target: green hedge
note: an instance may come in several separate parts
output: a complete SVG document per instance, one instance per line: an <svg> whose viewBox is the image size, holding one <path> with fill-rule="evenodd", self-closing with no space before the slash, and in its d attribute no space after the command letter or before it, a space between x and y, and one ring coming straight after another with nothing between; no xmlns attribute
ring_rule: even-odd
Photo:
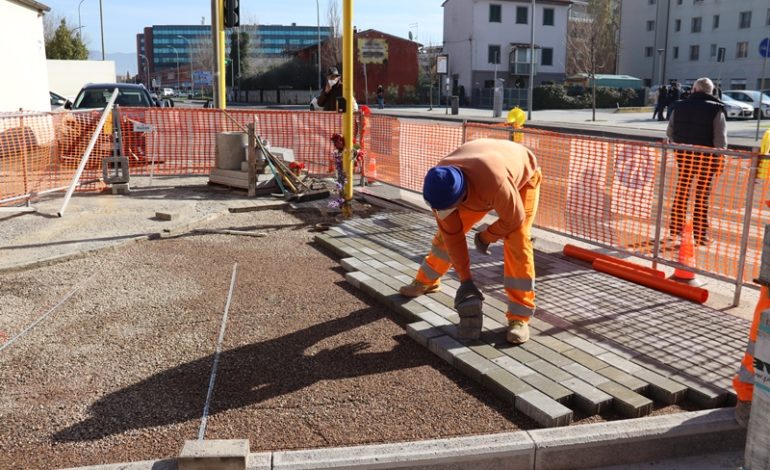
<svg viewBox="0 0 770 470"><path fill-rule="evenodd" d="M546 85L533 88L533 109L583 109L592 107L592 88L572 87L568 89L561 85ZM622 89L603 87L597 87L596 94L596 108L609 108L633 106L639 105L639 93L634 89Z"/></svg>

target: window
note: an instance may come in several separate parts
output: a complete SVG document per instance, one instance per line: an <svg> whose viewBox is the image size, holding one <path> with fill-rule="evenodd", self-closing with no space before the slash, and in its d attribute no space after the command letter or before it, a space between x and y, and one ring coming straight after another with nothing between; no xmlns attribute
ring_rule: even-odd
<svg viewBox="0 0 770 470"><path fill-rule="evenodd" d="M710 47L710 57L711 59L715 59L717 56L717 44L711 44Z"/></svg>
<svg viewBox="0 0 770 470"><path fill-rule="evenodd" d="M655 21L651 20L648 20L646 23L646 30L649 31L654 31L655 27Z"/></svg>
<svg viewBox="0 0 770 470"><path fill-rule="evenodd" d="M542 48L541 51L541 65L546 66L552 66L553 64L553 48Z"/></svg>
<svg viewBox="0 0 770 470"><path fill-rule="evenodd" d="M745 42L739 42L737 43L736 52L736 58L746 58L748 55L748 42L744 41Z"/></svg>
<svg viewBox="0 0 770 470"><path fill-rule="evenodd" d="M713 29L718 29L719 27L720 20L720 16L718 15L714 15L713 18L712 25Z"/></svg>
<svg viewBox="0 0 770 470"><path fill-rule="evenodd" d="M681 20L679 19L675 19L675 31L678 32L681 30Z"/></svg>
<svg viewBox="0 0 770 470"><path fill-rule="evenodd" d="M500 45L488 45L488 63L495 64L500 64L500 49L501 51Z"/></svg>
<svg viewBox="0 0 770 470"><path fill-rule="evenodd" d="M528 24L528 7L518 6L516 8L516 24Z"/></svg>
<svg viewBox="0 0 770 470"><path fill-rule="evenodd" d="M690 48L689 60L692 61L698 61L699 59L699 45L691 45Z"/></svg>
<svg viewBox="0 0 770 470"><path fill-rule="evenodd" d="M673 59L678 59L679 57L679 48L675 46L674 48L673 46Z"/></svg>
<svg viewBox="0 0 770 470"><path fill-rule="evenodd" d="M697 33L701 32L702 17L695 17L693 19L692 17L691 28L691 32L693 33Z"/></svg>
<svg viewBox="0 0 770 470"><path fill-rule="evenodd" d="M745 11L739 13L739 28L742 29L746 29L751 27L751 11Z"/></svg>
<svg viewBox="0 0 770 470"><path fill-rule="evenodd" d="M645 47L644 54L645 57L652 57L653 55L653 47L648 47Z"/></svg>
<svg viewBox="0 0 770 470"><path fill-rule="evenodd" d="M554 26L555 22L555 10L552 8L544 8L543 13L543 25L550 26Z"/></svg>
<svg viewBox="0 0 770 470"><path fill-rule="evenodd" d="M489 22L494 22L501 23L501 5L497 4L490 4L489 7Z"/></svg>
<svg viewBox="0 0 770 470"><path fill-rule="evenodd" d="M768 8L766 20L766 25L769 26L770 26L770 8Z"/></svg>

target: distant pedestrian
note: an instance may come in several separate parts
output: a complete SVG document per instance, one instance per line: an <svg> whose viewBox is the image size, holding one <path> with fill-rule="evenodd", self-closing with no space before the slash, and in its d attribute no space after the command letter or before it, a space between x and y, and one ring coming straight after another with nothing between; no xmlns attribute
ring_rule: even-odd
<svg viewBox="0 0 770 470"><path fill-rule="evenodd" d="M654 121L657 117L657 121L661 121L665 120L664 115L664 111L667 105L667 100L668 88L664 85L660 85L658 89L656 104L652 118Z"/></svg>
<svg viewBox="0 0 770 470"><path fill-rule="evenodd" d="M327 72L327 82L317 100L317 104L325 111L337 111L337 99L343 96L342 84L338 70L336 67L330 67Z"/></svg>
<svg viewBox="0 0 770 470"><path fill-rule="evenodd" d="M376 92L376 96L379 110L380 109L384 109L384 87L381 85L379 85Z"/></svg>
<svg viewBox="0 0 770 470"><path fill-rule="evenodd" d="M681 86L678 81L674 81L671 85L668 90L667 99L666 116L666 120L670 119L673 107L681 98L682 91Z"/></svg>

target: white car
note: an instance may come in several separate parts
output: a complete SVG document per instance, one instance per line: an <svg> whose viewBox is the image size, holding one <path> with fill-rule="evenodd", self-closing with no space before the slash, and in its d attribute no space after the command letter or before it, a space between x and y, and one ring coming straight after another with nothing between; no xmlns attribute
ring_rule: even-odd
<svg viewBox="0 0 770 470"><path fill-rule="evenodd" d="M753 107L754 113L753 117L757 117L757 113L759 112L760 100L761 98L761 109L763 118L770 118L770 96L767 95L755 90L727 90L723 92L723 98L725 95L737 100L750 105Z"/></svg>
<svg viewBox="0 0 770 470"><path fill-rule="evenodd" d="M721 100L725 105L725 114L727 119L751 119L754 113L754 109L751 105L734 99L724 93Z"/></svg>
<svg viewBox="0 0 770 470"><path fill-rule="evenodd" d="M176 94L174 89L172 88L163 88L162 91L161 96L165 98L166 97L174 97Z"/></svg>

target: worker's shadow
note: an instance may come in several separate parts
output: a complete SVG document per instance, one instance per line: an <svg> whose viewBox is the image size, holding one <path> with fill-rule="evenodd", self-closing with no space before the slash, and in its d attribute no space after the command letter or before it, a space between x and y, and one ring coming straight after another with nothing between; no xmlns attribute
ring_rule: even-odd
<svg viewBox="0 0 770 470"><path fill-rule="evenodd" d="M320 381L356 377L426 365L428 356L420 353L420 347L403 335L396 337L397 345L389 351L365 353L369 343L357 342L341 345L332 349L323 349L312 355L305 351L316 343L382 318L375 309L363 309L344 317L317 324L281 337L222 352L210 407L210 415L255 404L297 391ZM201 420L212 369L213 354L150 377L140 382L101 398L90 407L90 418L55 433L51 438L56 442L81 441L94 440L131 430Z"/></svg>

